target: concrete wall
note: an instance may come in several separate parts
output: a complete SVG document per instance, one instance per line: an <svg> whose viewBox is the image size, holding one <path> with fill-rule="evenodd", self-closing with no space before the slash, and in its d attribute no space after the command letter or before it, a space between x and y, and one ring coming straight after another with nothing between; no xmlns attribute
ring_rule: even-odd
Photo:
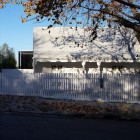
<svg viewBox="0 0 140 140"><path fill-rule="evenodd" d="M94 60L94 61L99 60L106 61L110 60L115 62L119 60L124 62L128 60L140 60L140 50L139 48L140 44L136 41L133 33L132 30L128 30L126 35L125 31L119 28L116 30L117 29L106 28L102 28L97 31L98 36L92 43L91 40L90 32L87 31L86 28L77 28L77 31L75 28L71 29L68 27L57 27L51 28L47 31L47 27L36 27L38 28L34 28L33 33L34 55L33 53L34 59L34 60L39 61L39 58L40 60L45 62L44 59L49 60L47 61L52 60L57 61L58 59L61 60L80 61L87 60L87 61ZM116 34L115 36L114 34L114 30Z"/></svg>

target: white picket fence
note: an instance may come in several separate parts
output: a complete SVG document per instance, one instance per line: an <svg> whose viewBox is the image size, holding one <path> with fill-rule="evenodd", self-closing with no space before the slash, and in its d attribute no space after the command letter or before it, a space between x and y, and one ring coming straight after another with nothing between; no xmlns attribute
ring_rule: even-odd
<svg viewBox="0 0 140 140"><path fill-rule="evenodd" d="M44 74L24 73L4 73L0 74L0 94L12 95L33 96L37 96L47 98L69 99L76 100L89 100L91 101L96 100L100 100L110 102L121 102L140 103L140 75L129 74L117 75L118 74L114 75L103 74L102 79L99 74L87 74L65 73L52 73Z"/></svg>

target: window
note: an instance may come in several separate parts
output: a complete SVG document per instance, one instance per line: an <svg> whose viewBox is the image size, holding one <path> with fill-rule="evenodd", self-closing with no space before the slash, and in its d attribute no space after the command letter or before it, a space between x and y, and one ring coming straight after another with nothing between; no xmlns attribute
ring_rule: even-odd
<svg viewBox="0 0 140 140"><path fill-rule="evenodd" d="M122 70L123 68L123 66L112 66L112 70L116 70L117 69Z"/></svg>
<svg viewBox="0 0 140 140"><path fill-rule="evenodd" d="M52 65L52 70L55 69L62 69L62 66L61 65L55 66L57 65Z"/></svg>

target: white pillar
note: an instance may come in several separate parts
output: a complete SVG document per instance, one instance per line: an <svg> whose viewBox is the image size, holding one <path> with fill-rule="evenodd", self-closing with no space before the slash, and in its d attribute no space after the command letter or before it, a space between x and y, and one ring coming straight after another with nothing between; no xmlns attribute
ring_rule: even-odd
<svg viewBox="0 0 140 140"><path fill-rule="evenodd" d="M97 66L98 66L97 70L100 74L101 72L101 61L97 61Z"/></svg>
<svg viewBox="0 0 140 140"><path fill-rule="evenodd" d="M97 61L98 69L98 71L100 75L100 88L103 88L103 78L101 65L101 61Z"/></svg>
<svg viewBox="0 0 140 140"><path fill-rule="evenodd" d="M84 61L81 63L83 68L83 72L85 73L85 67L86 61Z"/></svg>
<svg viewBox="0 0 140 140"><path fill-rule="evenodd" d="M85 66L86 62L84 60L82 63L82 66L85 70Z"/></svg>
<svg viewBox="0 0 140 140"><path fill-rule="evenodd" d="M35 66L37 63L36 59L33 57L33 64L32 62L33 68L33 73L35 73Z"/></svg>

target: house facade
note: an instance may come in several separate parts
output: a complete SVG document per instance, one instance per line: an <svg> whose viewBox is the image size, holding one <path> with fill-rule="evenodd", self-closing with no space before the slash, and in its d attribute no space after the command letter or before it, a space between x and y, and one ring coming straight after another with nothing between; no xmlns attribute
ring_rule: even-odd
<svg viewBox="0 0 140 140"><path fill-rule="evenodd" d="M49 29L42 27L36 27L33 31L33 68L35 73L103 73L124 73L133 72L135 73L140 72L140 45L136 39L132 30L115 29L107 28L102 28L97 31L97 37L94 41L88 28L64 27L54 27Z"/></svg>

